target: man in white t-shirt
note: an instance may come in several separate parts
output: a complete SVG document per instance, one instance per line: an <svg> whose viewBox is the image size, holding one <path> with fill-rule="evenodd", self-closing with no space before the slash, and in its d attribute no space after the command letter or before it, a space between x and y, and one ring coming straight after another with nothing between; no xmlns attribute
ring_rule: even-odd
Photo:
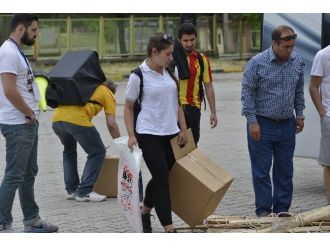
<svg viewBox="0 0 330 247"><path fill-rule="evenodd" d="M24 232L31 232L41 233L50 232L56 232L59 228L40 219L39 213L39 209L35 201L34 194L34 184L38 169L37 162L38 134L38 128L39 124L37 120L40 111L39 106L39 92L34 80L31 67L22 49L23 45L32 46L37 36L38 26L38 18L31 14L14 14L10 23L10 37L4 42L0 48L0 130L6 141L6 165L4 177L0 187L0 231L10 231L13 220L11 212L16 191L17 189L23 214Z"/></svg>
<svg viewBox="0 0 330 247"><path fill-rule="evenodd" d="M321 138L320 143L319 162L324 168L324 183L327 200L330 205L330 45L329 45L317 53L314 59L311 72L310 88L309 88L311 97L316 108L319 114L321 122Z"/></svg>

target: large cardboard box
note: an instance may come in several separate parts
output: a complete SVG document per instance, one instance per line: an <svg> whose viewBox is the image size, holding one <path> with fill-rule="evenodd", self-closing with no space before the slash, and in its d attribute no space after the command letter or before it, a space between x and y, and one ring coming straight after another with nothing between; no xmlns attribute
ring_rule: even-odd
<svg viewBox="0 0 330 247"><path fill-rule="evenodd" d="M102 195L106 195L108 197L117 197L117 180L118 182L117 176L118 174L119 156L117 155L106 156L103 166L101 168L99 175L95 184L94 185L94 191Z"/></svg>
<svg viewBox="0 0 330 247"><path fill-rule="evenodd" d="M170 172L170 191L172 207L172 211L174 212L190 226L193 227L203 223L203 220L213 213L219 204L225 193L231 184L234 178L222 168L206 157L202 152L197 149L190 129L188 131L188 142L182 149L177 143L177 137L171 140L171 143L176 161Z"/></svg>

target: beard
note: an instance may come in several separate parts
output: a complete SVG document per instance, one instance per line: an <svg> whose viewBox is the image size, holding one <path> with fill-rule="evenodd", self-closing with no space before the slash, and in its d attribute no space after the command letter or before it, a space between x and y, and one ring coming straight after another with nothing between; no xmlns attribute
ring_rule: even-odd
<svg viewBox="0 0 330 247"><path fill-rule="evenodd" d="M188 47L184 48L183 46L183 50L187 53L189 54L193 52L194 51L194 47Z"/></svg>
<svg viewBox="0 0 330 247"><path fill-rule="evenodd" d="M30 46L34 45L35 41L35 37L34 37L31 39L29 39L28 34L25 30L23 37L21 39L22 44L29 46Z"/></svg>

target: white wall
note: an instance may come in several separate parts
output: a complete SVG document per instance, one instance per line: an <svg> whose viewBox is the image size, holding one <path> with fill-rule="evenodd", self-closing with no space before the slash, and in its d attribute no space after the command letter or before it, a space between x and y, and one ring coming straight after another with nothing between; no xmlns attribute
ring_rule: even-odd
<svg viewBox="0 0 330 247"><path fill-rule="evenodd" d="M318 158L320 134L320 122L319 117L310 97L309 88L310 72L314 56L321 46L321 30L322 14L309 14L307 13L303 14L297 13L295 14L264 14L263 31L263 43L262 48L264 50L271 46L271 33L274 28L280 25L288 25L294 29L298 36L296 42L295 51L299 53L304 58L306 63L305 70L305 84L304 91L306 108L304 112L305 118L305 127L302 133L297 135L297 144L295 152L296 156Z"/></svg>

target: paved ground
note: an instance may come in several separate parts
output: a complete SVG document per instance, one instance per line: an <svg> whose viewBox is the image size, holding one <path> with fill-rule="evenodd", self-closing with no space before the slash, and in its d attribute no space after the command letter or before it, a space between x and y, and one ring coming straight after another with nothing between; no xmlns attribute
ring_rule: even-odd
<svg viewBox="0 0 330 247"><path fill-rule="evenodd" d="M240 116L241 107L240 98L241 87L240 82L242 73L214 74L214 84L216 95L217 112L220 123L216 129L211 130L209 126L209 109L202 113L202 127L199 148L213 160L234 176L235 180L213 214L220 215L254 216L254 195L251 180L250 164L247 149L245 129L245 119ZM81 203L64 199L64 188L61 155L62 147L52 130L50 119L53 112L50 110L42 114L40 121L39 162L39 171L36 181L35 189L36 193L36 200L39 204L41 216L48 221L58 224L61 232L103 232L107 233L120 232L133 232L125 219L120 213L116 203L116 199L112 199L99 203ZM295 158L294 189L294 196L291 211L295 213L320 207L326 205L322 181L322 170L315 160L303 158ZM118 109L118 121L123 135L126 134L123 118L123 110L125 82L118 87L117 100L119 104ZM106 128L104 115L95 118L94 122L103 137L105 145L114 144ZM22 215L17 196L13 208L13 215L14 219L13 226L16 232L22 231ZM4 138L0 136L0 177L2 178L5 165L5 149ZM79 168L81 173L86 158L84 152L79 148ZM145 184L151 176L144 163L142 168ZM163 232L157 218L152 224L156 232ZM173 214L175 226L185 226L185 223ZM116 153L115 146L108 152Z"/></svg>

